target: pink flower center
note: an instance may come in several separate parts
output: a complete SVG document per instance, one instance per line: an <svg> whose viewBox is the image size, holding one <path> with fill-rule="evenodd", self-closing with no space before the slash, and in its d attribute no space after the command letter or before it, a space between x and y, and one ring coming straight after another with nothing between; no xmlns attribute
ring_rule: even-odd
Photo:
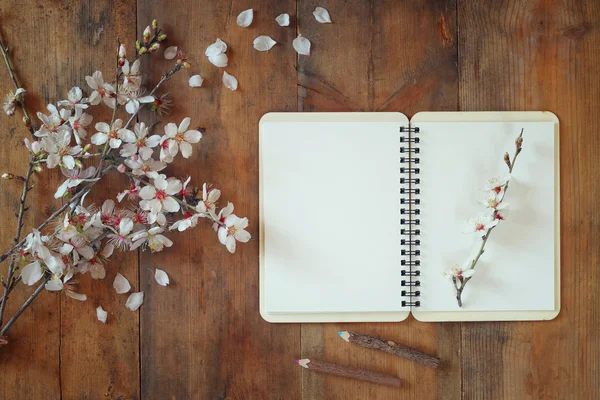
<svg viewBox="0 0 600 400"><path fill-rule="evenodd" d="M479 231L484 230L485 226L486 225L480 224L476 224L475 229L477 231Z"/></svg>
<svg viewBox="0 0 600 400"><path fill-rule="evenodd" d="M228 236L234 236L235 234L238 230L235 226L231 226L227 228L227 232Z"/></svg>
<svg viewBox="0 0 600 400"><path fill-rule="evenodd" d="M165 199L167 196L166 192L163 190L157 190L155 194L155 198L161 201L165 200Z"/></svg>
<svg viewBox="0 0 600 400"><path fill-rule="evenodd" d="M181 142L185 141L184 136L182 133L178 133L175 137L174 139L177 143L181 143Z"/></svg>
<svg viewBox="0 0 600 400"><path fill-rule="evenodd" d="M108 137L112 139L116 139L118 138L118 134L116 129L111 129L108 134Z"/></svg>

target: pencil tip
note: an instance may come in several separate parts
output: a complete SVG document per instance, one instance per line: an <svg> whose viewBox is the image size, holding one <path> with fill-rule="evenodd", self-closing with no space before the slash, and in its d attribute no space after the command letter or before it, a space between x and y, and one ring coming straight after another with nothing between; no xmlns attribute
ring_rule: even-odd
<svg viewBox="0 0 600 400"><path fill-rule="evenodd" d="M338 335L342 336L343 332L341 330L340 332L339 330Z"/></svg>

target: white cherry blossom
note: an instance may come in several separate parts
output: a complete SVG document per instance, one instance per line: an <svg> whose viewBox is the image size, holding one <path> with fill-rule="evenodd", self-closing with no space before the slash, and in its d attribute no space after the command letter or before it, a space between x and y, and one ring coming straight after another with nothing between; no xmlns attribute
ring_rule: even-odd
<svg viewBox="0 0 600 400"><path fill-rule="evenodd" d="M61 184L54 195L55 198L59 198L65 195L69 190L74 188L83 182L92 180L91 178L95 175L96 169L94 166L92 166L85 169L77 168L69 170L70 169L61 168L61 172L68 178L66 181Z"/></svg>
<svg viewBox="0 0 600 400"><path fill-rule="evenodd" d="M6 97L3 103L3 108L5 113L10 116L14 114L16 106L21 96L26 92L24 88L18 88L13 94L12 90Z"/></svg>
<svg viewBox="0 0 600 400"><path fill-rule="evenodd" d="M218 237L220 242L225 245L229 252L234 253L236 248L236 240L244 243L249 241L251 237L249 233L245 229L248 225L248 218L238 218L235 214L231 214L224 219L223 226L218 227Z"/></svg>
<svg viewBox="0 0 600 400"><path fill-rule="evenodd" d="M89 103L92 105L96 105L103 101L109 108L114 108L116 104L116 96L114 87L111 84L104 82L103 75L101 71L96 71L90 76L86 76L85 79L88 85L93 91L89 98Z"/></svg>
<svg viewBox="0 0 600 400"><path fill-rule="evenodd" d="M129 159L125 160L125 164L132 169L132 174L140 176L144 175L153 179L159 175L158 172L162 170L166 167L166 164L160 161L155 160L152 158L145 160L138 158L137 160Z"/></svg>
<svg viewBox="0 0 600 400"><path fill-rule="evenodd" d="M83 97L83 93L80 88L75 86L69 90L68 95L68 100L62 100L57 103L60 106L65 108L69 110L73 108L84 109L88 109L88 104L85 103L89 100Z"/></svg>
<svg viewBox="0 0 600 400"><path fill-rule="evenodd" d="M158 145L161 139L160 135L153 135L147 138L149 131L144 122L134 124L134 135L129 135L123 139L127 144L124 145L120 151L120 155L124 157L130 157L138 154L142 160L148 160L152 155L153 151L152 149Z"/></svg>
<svg viewBox="0 0 600 400"><path fill-rule="evenodd" d="M124 138L132 137L133 133L127 129L122 129L123 123L122 119L116 119L111 126L104 122L100 122L95 125L96 132L91 138L91 143L98 145L104 145L108 140L110 148L119 148L121 145Z"/></svg>
<svg viewBox="0 0 600 400"><path fill-rule="evenodd" d="M188 130L191 119L187 117L183 119L178 128L176 124L172 123L167 124L164 129L165 135L168 139L168 148L169 154L174 158L177 154L180 150L182 155L185 158L189 158L192 153L192 144L198 143L202 137L202 134L196 130Z"/></svg>
<svg viewBox="0 0 600 400"><path fill-rule="evenodd" d="M148 185L141 189L139 195L141 199L140 204L141 208L155 214L160 213L163 209L168 212L177 212L180 208L179 204L172 196L178 193L182 188L182 183L178 180L167 180L165 175L159 175L154 179L153 186Z"/></svg>
<svg viewBox="0 0 600 400"><path fill-rule="evenodd" d="M154 227L146 231L142 231L136 234L132 237L133 243L130 250L134 250L143 245L148 247L151 251L155 252L162 251L166 247L172 247L173 242L162 234L164 232L164 228L160 227Z"/></svg>
<svg viewBox="0 0 600 400"><path fill-rule="evenodd" d="M82 149L79 145L72 147L70 146L71 138L71 134L68 130L61 133L54 134L45 141L47 147L46 150L49 153L46 162L47 168L53 168L59 165L61 165L69 169L73 169L76 165L74 156L81 153Z"/></svg>

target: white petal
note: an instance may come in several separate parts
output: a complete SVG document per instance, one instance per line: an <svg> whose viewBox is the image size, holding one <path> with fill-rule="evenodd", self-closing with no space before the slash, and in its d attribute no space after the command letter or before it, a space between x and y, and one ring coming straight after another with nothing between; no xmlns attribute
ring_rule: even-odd
<svg viewBox="0 0 600 400"><path fill-rule="evenodd" d="M43 274L43 270L39 261L34 262L29 264L22 269L21 274L21 279L26 285L30 286L34 284L42 278Z"/></svg>
<svg viewBox="0 0 600 400"><path fill-rule="evenodd" d="M203 82L203 78L199 75L192 75L194 76L190 77L189 82L188 82L190 87L201 87Z"/></svg>
<svg viewBox="0 0 600 400"><path fill-rule="evenodd" d="M297 38L293 40L293 46L297 53L301 55L310 55L310 49L311 45L310 41L306 38L299 34Z"/></svg>
<svg viewBox="0 0 600 400"><path fill-rule="evenodd" d="M63 284L62 280L58 279L54 279L49 281L48 281L45 286L45 289L49 291L58 291L62 290L64 285Z"/></svg>
<svg viewBox="0 0 600 400"><path fill-rule="evenodd" d="M113 286L118 294L123 294L129 292L131 288L131 286L129 282L122 274L118 273L117 274L114 279Z"/></svg>
<svg viewBox="0 0 600 400"><path fill-rule="evenodd" d="M103 323L106 323L108 313L103 309L101 305L96 308L98 322L99 321Z"/></svg>
<svg viewBox="0 0 600 400"><path fill-rule="evenodd" d="M208 57L215 56L226 52L227 48L227 44L220 39L218 37L215 42L206 48L205 55Z"/></svg>
<svg viewBox="0 0 600 400"><path fill-rule="evenodd" d="M132 311L136 310L142 305L144 296L144 292L139 292L135 293L132 293L129 297L126 302L126 307Z"/></svg>
<svg viewBox="0 0 600 400"><path fill-rule="evenodd" d="M216 55L208 57L209 62L210 62L217 67L222 68L227 67L228 63L228 58L227 54L223 53L221 53Z"/></svg>
<svg viewBox="0 0 600 400"><path fill-rule="evenodd" d="M192 152L192 145L187 142L181 142L179 146L180 146L181 155L185 158L189 158L191 156Z"/></svg>
<svg viewBox="0 0 600 400"><path fill-rule="evenodd" d="M251 8L240 13L237 18L237 25L244 28L250 26L253 20L253 11Z"/></svg>
<svg viewBox="0 0 600 400"><path fill-rule="evenodd" d="M285 13L280 15L276 18L276 22L281 26L289 26L290 23L290 19L289 14Z"/></svg>
<svg viewBox="0 0 600 400"><path fill-rule="evenodd" d="M168 197L163 200L162 205L162 206L166 211L171 212L175 212L179 211L180 207L179 203L174 199L172 197Z"/></svg>
<svg viewBox="0 0 600 400"><path fill-rule="evenodd" d="M81 301L85 301L87 300L87 296L84 294L76 293L70 290L66 290L65 292L66 296L75 300Z"/></svg>
<svg viewBox="0 0 600 400"><path fill-rule="evenodd" d="M315 11L313 11L313 14L316 20L321 23L332 23L330 16L328 12L325 8L320 7L316 7Z"/></svg>
<svg viewBox="0 0 600 400"><path fill-rule="evenodd" d="M158 284L162 286L166 286L170 283L169 278L165 271L164 271L160 269L156 269L155 274L155 278Z"/></svg>
<svg viewBox="0 0 600 400"><path fill-rule="evenodd" d="M474 269L470 269L465 271L462 273L462 276L467 278L473 276L473 275L475 271Z"/></svg>
<svg viewBox="0 0 600 400"><path fill-rule="evenodd" d="M225 87L233 91L237 90L238 84L238 83L237 79L233 76L224 71L223 78L223 83Z"/></svg>
<svg viewBox="0 0 600 400"><path fill-rule="evenodd" d="M264 35L258 37L253 41L253 45L256 50L261 51L267 51L271 49L277 42L268 36Z"/></svg>
<svg viewBox="0 0 600 400"><path fill-rule="evenodd" d="M128 113L133 115L134 114L139 110L139 104L137 101L133 100L132 101L128 101L125 106L125 108Z"/></svg>
<svg viewBox="0 0 600 400"><path fill-rule="evenodd" d="M168 60L170 60L176 57L178 50L177 46L171 46L164 50L164 58Z"/></svg>

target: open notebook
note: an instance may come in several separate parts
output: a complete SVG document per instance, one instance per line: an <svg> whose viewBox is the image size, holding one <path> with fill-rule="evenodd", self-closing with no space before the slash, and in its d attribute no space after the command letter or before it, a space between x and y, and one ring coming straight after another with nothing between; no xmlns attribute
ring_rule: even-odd
<svg viewBox="0 0 600 400"><path fill-rule="evenodd" d="M553 319L560 308L559 127L556 115L548 112L422 112L410 119L400 113L268 113L260 121L260 312L268 322L402 321L411 313L420 321L537 320ZM482 189L491 177L508 175L502 155L515 152L515 141L523 129L523 145L512 173L504 202L510 204L510 214L494 228L472 276L462 294L463 307L458 307L454 283L444 275L446 270L473 258L482 240L482 232L467 234L469 218L482 214L481 200L488 194Z"/></svg>

